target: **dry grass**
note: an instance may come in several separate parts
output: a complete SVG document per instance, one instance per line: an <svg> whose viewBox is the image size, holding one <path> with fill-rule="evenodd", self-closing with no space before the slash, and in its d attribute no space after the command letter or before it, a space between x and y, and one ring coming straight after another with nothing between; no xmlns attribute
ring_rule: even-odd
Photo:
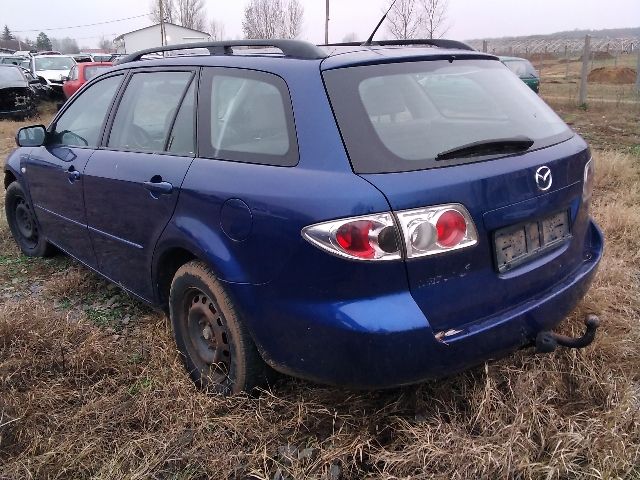
<svg viewBox="0 0 640 480"><path fill-rule="evenodd" d="M549 356L532 356L527 351L446 380L391 391L364 393L344 391L287 379L256 398L207 396L195 390L180 365L166 321L102 282L94 275L62 258L47 261L22 259L10 241L4 220L0 220L0 397L0 478L173 478L177 479L368 478L638 478L640 460L640 280L639 273L640 247L640 156L608 151L597 155L597 191L593 211L607 235L607 253L592 290L562 328L579 331L581 317L592 310L600 314L604 324L595 345L583 351L559 351Z"/></svg>

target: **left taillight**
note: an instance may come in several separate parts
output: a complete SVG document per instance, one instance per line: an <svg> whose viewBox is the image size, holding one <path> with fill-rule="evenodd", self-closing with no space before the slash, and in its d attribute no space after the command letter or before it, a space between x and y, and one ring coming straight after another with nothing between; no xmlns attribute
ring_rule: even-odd
<svg viewBox="0 0 640 480"><path fill-rule="evenodd" d="M359 260L376 260L380 261L401 259L399 235L391 213L381 213L338 220L316 224L304 228L301 233L305 239L316 246L332 254L347 258Z"/></svg>

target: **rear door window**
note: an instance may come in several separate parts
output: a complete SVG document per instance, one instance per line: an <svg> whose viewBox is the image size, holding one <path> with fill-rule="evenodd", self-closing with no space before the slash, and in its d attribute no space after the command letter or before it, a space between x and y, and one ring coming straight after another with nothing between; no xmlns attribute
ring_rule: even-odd
<svg viewBox="0 0 640 480"><path fill-rule="evenodd" d="M107 147L120 150L154 152L163 152L179 106L194 77L194 73L190 71L164 71L160 72L146 72L136 73L132 76L120 101L112 126Z"/></svg>
<svg viewBox="0 0 640 480"><path fill-rule="evenodd" d="M199 134L200 156L225 160L283 166L292 166L298 163L298 152L291 103L287 87L281 78L268 73L236 69L212 68L205 70L201 87L200 128Z"/></svg>
<svg viewBox="0 0 640 480"><path fill-rule="evenodd" d="M196 82L192 81L181 105L170 133L167 146L167 151L176 155L186 155L190 156L195 154L195 126Z"/></svg>

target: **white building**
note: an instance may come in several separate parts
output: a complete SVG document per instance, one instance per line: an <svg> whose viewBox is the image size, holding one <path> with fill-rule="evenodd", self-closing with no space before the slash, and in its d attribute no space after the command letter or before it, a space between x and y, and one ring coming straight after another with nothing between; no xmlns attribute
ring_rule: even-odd
<svg viewBox="0 0 640 480"><path fill-rule="evenodd" d="M158 47L162 46L160 24L156 24L151 26L123 34L115 38L114 43L116 44L118 53L132 53L144 49ZM207 41L211 39L208 33L187 28L170 23L165 23L165 45L171 45Z"/></svg>

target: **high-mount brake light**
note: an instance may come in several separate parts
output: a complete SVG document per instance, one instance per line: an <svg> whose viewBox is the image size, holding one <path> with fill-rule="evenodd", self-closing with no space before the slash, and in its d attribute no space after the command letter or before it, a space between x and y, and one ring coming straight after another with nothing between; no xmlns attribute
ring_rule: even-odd
<svg viewBox="0 0 640 480"><path fill-rule="evenodd" d="M401 258L399 235L391 213L376 214L344 219L321 223L305 227L302 231L303 237L311 243L320 248L335 255L358 260L396 260Z"/></svg>
<svg viewBox="0 0 640 480"><path fill-rule="evenodd" d="M408 259L433 255L476 245L478 241L476 228L470 215L464 206L457 204L447 204L438 206L428 207L397 212L396 214L405 239L406 253Z"/></svg>

